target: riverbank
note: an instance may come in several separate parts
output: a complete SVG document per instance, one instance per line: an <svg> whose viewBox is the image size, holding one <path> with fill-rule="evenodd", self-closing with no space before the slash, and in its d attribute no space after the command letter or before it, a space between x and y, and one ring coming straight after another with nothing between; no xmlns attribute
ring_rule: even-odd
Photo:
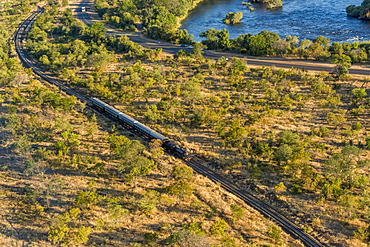
<svg viewBox="0 0 370 247"><path fill-rule="evenodd" d="M199 4L205 1L208 1L206 0L194 0L193 3L192 7L187 11L187 14L182 17L178 17L178 21L179 27L181 26L181 22L189 16L189 13L197 7L198 7Z"/></svg>
<svg viewBox="0 0 370 247"><path fill-rule="evenodd" d="M256 6L255 11L250 12L247 7L243 7L240 0L234 0L226 1L217 0L213 1L204 1L191 11L186 19L183 20L180 28L188 30L190 34L195 37L195 41L200 42L202 39L199 34L211 28L218 30L226 29L229 33L231 40L243 34L250 33L254 35L264 31L270 31L276 33L283 37L288 35L297 36L301 39L307 39L312 40L319 36L324 36L328 38L333 42L349 42L370 40L370 27L369 23L348 17L345 9L349 5L357 5L361 4L362 0L349 0L345 2L332 0L294 1L284 1L284 5L282 9L269 11L261 7ZM232 26L225 25L222 20L227 13L241 11L244 15L241 24Z"/></svg>

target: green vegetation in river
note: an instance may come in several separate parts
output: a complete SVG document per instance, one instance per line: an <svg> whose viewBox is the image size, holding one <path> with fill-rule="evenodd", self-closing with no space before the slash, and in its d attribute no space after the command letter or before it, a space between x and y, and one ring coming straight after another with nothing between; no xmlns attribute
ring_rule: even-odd
<svg viewBox="0 0 370 247"><path fill-rule="evenodd" d="M229 12L223 20L224 23L227 24L235 24L240 23L240 21L243 17L243 13L241 12Z"/></svg>
<svg viewBox="0 0 370 247"><path fill-rule="evenodd" d="M346 8L347 15L353 17L363 20L370 20L370 0L364 0L360 6L351 5Z"/></svg>
<svg viewBox="0 0 370 247"><path fill-rule="evenodd" d="M283 1L281 0L250 0L250 2L255 3L260 3L264 4L267 8L268 9L281 8L283 5Z"/></svg>

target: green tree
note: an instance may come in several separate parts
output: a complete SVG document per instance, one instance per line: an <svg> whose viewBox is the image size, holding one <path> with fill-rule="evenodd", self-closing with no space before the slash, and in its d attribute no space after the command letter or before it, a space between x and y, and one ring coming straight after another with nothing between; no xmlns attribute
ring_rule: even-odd
<svg viewBox="0 0 370 247"><path fill-rule="evenodd" d="M201 43L197 42L194 42L193 47L193 49L192 54L196 57L201 57L203 53L203 49L206 47Z"/></svg>
<svg viewBox="0 0 370 247"><path fill-rule="evenodd" d="M366 89L364 88L354 88L356 89L352 89L351 94L353 98L352 102L353 102L354 105L357 105L363 98L367 96Z"/></svg>
<svg viewBox="0 0 370 247"><path fill-rule="evenodd" d="M293 150L289 145L285 144L283 144L276 149L274 153L274 159L280 164L283 162L288 163L288 161L292 158Z"/></svg>
<svg viewBox="0 0 370 247"><path fill-rule="evenodd" d="M333 90L331 85L327 84L323 81L321 80L319 80L315 82L311 85L311 90L314 96L321 95L329 96L335 93L335 91Z"/></svg>
<svg viewBox="0 0 370 247"><path fill-rule="evenodd" d="M207 234L203 231L201 223L196 222L193 222L183 225L183 228L184 230L193 232L199 235L205 235Z"/></svg>
<svg viewBox="0 0 370 247"><path fill-rule="evenodd" d="M177 23L176 16L173 14L166 8L162 6L152 6L154 7L144 9L141 14L141 18L143 26L146 27L146 33L150 38L157 39L162 39L167 40L170 38L171 34L175 32Z"/></svg>
<svg viewBox="0 0 370 247"><path fill-rule="evenodd" d="M58 141L54 144L54 148L56 149L58 156L63 156L67 155L70 149L66 143L65 141Z"/></svg>
<svg viewBox="0 0 370 247"><path fill-rule="evenodd" d="M135 4L132 0L125 0L127 1L119 2L117 3L118 7L118 14L119 12L122 17L124 13L131 13L129 14L133 15L137 14L137 10L138 10L136 5Z"/></svg>
<svg viewBox="0 0 370 247"><path fill-rule="evenodd" d="M47 66L51 64L51 63L47 55L43 54L45 55L42 55L39 59L39 60L43 65Z"/></svg>
<svg viewBox="0 0 370 247"><path fill-rule="evenodd" d="M277 243L279 243L281 240L281 233L282 231L280 227L272 225L270 225L268 230L268 234L270 238L271 238Z"/></svg>
<svg viewBox="0 0 370 247"><path fill-rule="evenodd" d="M115 57L113 53L111 52L105 51L101 51L99 52L93 53L88 56L86 65L92 67L94 67L96 71L103 71L111 62L115 61ZM99 89L99 84L94 86L94 87ZM104 88L104 86L100 86L100 89ZM108 91L107 89L108 93L110 91L107 87ZM106 94L109 95L111 95L111 93ZM101 93L97 90L98 92L96 93ZM110 97L104 96L108 98Z"/></svg>
<svg viewBox="0 0 370 247"><path fill-rule="evenodd" d="M298 47L302 49L307 49L312 43L313 42L307 39L304 39L300 41Z"/></svg>
<svg viewBox="0 0 370 247"><path fill-rule="evenodd" d="M182 180L177 180L179 181L175 182L169 186L165 189L166 193L179 197L180 199L184 199L189 197L192 195L193 191L193 185L190 183L186 181Z"/></svg>
<svg viewBox="0 0 370 247"><path fill-rule="evenodd" d="M231 204L230 207L232 211L232 215L234 220L238 220L242 218L243 217L245 212L243 208L235 204Z"/></svg>
<svg viewBox="0 0 370 247"><path fill-rule="evenodd" d="M223 137L226 141L229 141L234 142L240 140L247 132L245 128L240 125L242 125L241 120L242 119L235 118L232 123L230 127Z"/></svg>
<svg viewBox="0 0 370 247"><path fill-rule="evenodd" d="M275 52L274 48L273 50L273 45L282 38L276 33L268 31L261 31L260 34L264 36L266 40L267 51L267 55L273 55Z"/></svg>
<svg viewBox="0 0 370 247"><path fill-rule="evenodd" d="M296 145L298 145L300 141L299 135L295 133L294 133L290 130L282 130L278 135L278 142L281 146L281 144L286 144L291 146Z"/></svg>
<svg viewBox="0 0 370 247"><path fill-rule="evenodd" d="M326 49L330 42L330 39L323 36L319 36L313 40L313 42L318 44L322 46Z"/></svg>
<svg viewBox="0 0 370 247"><path fill-rule="evenodd" d="M79 217L81 213L81 210L77 208L73 208L62 215L58 216L53 223L48 232L48 240L55 244L63 246L79 245L84 244L89 240L89 235L92 231L91 228L84 226L79 227L75 227Z"/></svg>
<svg viewBox="0 0 370 247"><path fill-rule="evenodd" d="M224 235L226 229L228 225L227 224L223 219L218 219L211 225L210 229L210 233L213 235L220 236Z"/></svg>
<svg viewBox="0 0 370 247"><path fill-rule="evenodd" d="M231 46L231 42L229 38L229 32L225 29L221 30L216 30L212 28L213 29L209 29L206 31L201 33L200 36L206 38L206 40L203 40L202 43L203 44L209 49L216 50L221 50L229 48Z"/></svg>
<svg viewBox="0 0 370 247"><path fill-rule="evenodd" d="M144 196L138 201L137 206L139 210L143 213L147 215L151 215L156 209L157 203L159 199L160 195L159 192L152 190L147 190Z"/></svg>
<svg viewBox="0 0 370 247"><path fill-rule="evenodd" d="M353 63L358 63L364 61L368 59L368 55L364 49L358 48L354 49L351 49L348 55L349 55Z"/></svg>
<svg viewBox="0 0 370 247"><path fill-rule="evenodd" d="M134 159L130 160L124 159L126 160L119 164L123 167L119 169L124 169L125 171L129 171L129 174L125 177L130 181L131 181L136 178L134 177L140 176L149 175L154 166L154 161L147 158L143 156L139 156Z"/></svg>
<svg viewBox="0 0 370 247"><path fill-rule="evenodd" d="M268 54L267 49L268 51L268 45L265 36L261 35L262 34L258 34L254 36L251 36L248 40L248 42L249 54L253 56L263 56Z"/></svg>
<svg viewBox="0 0 370 247"><path fill-rule="evenodd" d="M190 181L192 178L193 172L192 168L186 165L180 164L178 164L174 166L172 170L171 176L177 180L181 179L183 180Z"/></svg>
<svg viewBox="0 0 370 247"><path fill-rule="evenodd" d="M298 47L298 53L299 57L303 58L308 59L309 55L309 49L306 48L309 48L311 45L312 43L313 42L307 39L304 39L300 41Z"/></svg>
<svg viewBox="0 0 370 247"><path fill-rule="evenodd" d="M81 208L89 208L94 205L98 203L99 196L98 195L95 191L94 189L91 191L79 191L77 192L77 196L75 200L75 205Z"/></svg>
<svg viewBox="0 0 370 247"><path fill-rule="evenodd" d="M244 60L239 58L232 58L232 62L230 70L230 75L243 75L247 68L246 64Z"/></svg>
<svg viewBox="0 0 370 247"><path fill-rule="evenodd" d="M225 29L222 30L217 34L219 46L222 49L226 49L230 47L231 43L229 39L229 32Z"/></svg>
<svg viewBox="0 0 370 247"><path fill-rule="evenodd" d="M36 26L34 27L29 31L28 36L29 39L39 41L46 41L47 37L47 33L43 30L40 28Z"/></svg>
<svg viewBox="0 0 370 247"><path fill-rule="evenodd" d="M86 58L88 54L89 46L88 46L81 40L75 39L77 40L72 41L72 42L69 49L69 53L66 59L68 60L67 63L75 66L80 65L80 66L85 64L87 59Z"/></svg>
<svg viewBox="0 0 370 247"><path fill-rule="evenodd" d="M155 232L148 232L144 233L144 236L145 242L148 246L152 246L157 240L158 238L158 234Z"/></svg>
<svg viewBox="0 0 370 247"><path fill-rule="evenodd" d="M330 46L329 51L331 52L332 56L335 55L342 55L344 52L343 46L342 44L338 42L335 42Z"/></svg>
<svg viewBox="0 0 370 247"><path fill-rule="evenodd" d="M105 28L103 23L101 22L94 22L90 27L85 30L85 32L89 39L90 39L96 42L97 41L101 40L106 34L106 28Z"/></svg>
<svg viewBox="0 0 370 247"><path fill-rule="evenodd" d="M332 63L336 65L333 71L337 76L342 76L348 74L349 70L349 68L351 65L352 61L350 57L346 55L342 54L343 55L337 55L333 57Z"/></svg>
<svg viewBox="0 0 370 247"><path fill-rule="evenodd" d="M362 151L358 147L350 145L343 147L340 153L336 153L330 158L325 161L325 166L324 167L330 179L340 179L344 183L343 185L349 188L356 186L356 181L359 174L359 170L357 169L361 163L360 158Z"/></svg>
<svg viewBox="0 0 370 247"><path fill-rule="evenodd" d="M77 229L77 230L74 234L73 238L73 242L76 244L86 244L88 242L90 233L92 232L92 229L90 227L82 226Z"/></svg>
<svg viewBox="0 0 370 247"><path fill-rule="evenodd" d="M346 119L344 113L339 113L329 112L327 115L327 119L328 123L332 124L336 127L337 127L343 124L344 122L345 124Z"/></svg>
<svg viewBox="0 0 370 247"><path fill-rule="evenodd" d="M123 136L118 136L113 134L108 137L108 142L110 146L111 151L115 154L117 159L122 159L126 157L128 161L133 158L138 156L140 154L145 150L145 147L139 142L135 140L133 141L129 140L127 137Z"/></svg>

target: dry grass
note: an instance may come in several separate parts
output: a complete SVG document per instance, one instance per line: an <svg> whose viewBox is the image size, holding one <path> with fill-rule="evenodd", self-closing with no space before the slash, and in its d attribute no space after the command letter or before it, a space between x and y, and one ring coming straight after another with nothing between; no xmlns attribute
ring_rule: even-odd
<svg viewBox="0 0 370 247"><path fill-rule="evenodd" d="M150 175L141 177L133 182L128 182L117 170L117 161L109 158L110 154L106 138L113 123L103 118L98 118L99 129L92 139L87 133L89 121L85 114L91 116L89 109L82 112L74 110L70 112L57 112L47 107L42 109L24 104L17 104L17 116L24 120L23 125L29 124L29 112L34 113L42 124L53 123L57 117L64 117L64 123L71 124L73 132L79 135L81 143L73 153L80 154L84 157L92 156L107 163L105 170L101 175L95 172L89 173L76 167L54 167L53 161L58 158L52 154L47 160L35 162L36 167L31 174L27 170L25 164L30 157L34 149L42 146L51 150L55 142L62 139L59 134L52 135L50 139L39 142L31 142L31 152L22 153L16 150L11 150L11 146L19 137L13 135L8 131L9 127L2 126L0 132L3 137L1 144L0 160L1 168L0 175L1 217L0 246L20 246L24 245L43 246L55 246L47 240L49 227L55 224L58 217L77 205L75 201L78 192L91 190L90 181L94 181L94 189L101 198L101 202L87 207L82 207L82 214L70 225L71 229L81 226L89 226L92 230L86 245L105 246L131 246L133 242L144 243L143 233L157 231L160 240L168 237L171 233L180 229L182 225L193 222L201 222L204 231L208 232L210 227L217 218L223 218L228 224L226 235L240 246L247 246L247 243L266 244L273 244L267 233L269 226L273 224L262 217L259 213L247 206L242 202L202 176L194 175L194 192L192 196L183 200L163 193L163 189L174 181L170 175L173 165L181 162L168 155L156 160L157 167ZM136 205L149 190L160 191L156 208L148 215L139 210ZM102 202L109 199L117 202L129 211L125 214L113 220L109 209ZM245 209L244 217L236 221L232 220L230 204L237 204ZM13 98L9 95L9 101L1 105L1 119L6 118L10 115L6 112ZM222 237L208 236L208 242L219 245ZM286 243L295 242L284 233L282 241ZM172 230L159 230L164 223L168 224ZM131 136L119 127L116 133Z"/></svg>
<svg viewBox="0 0 370 247"><path fill-rule="evenodd" d="M335 80L326 73L307 74L293 69L292 73L305 79L291 79L292 85L289 89L291 93L302 96L301 101L295 100L291 107L270 104L271 110L254 123L248 123L245 127L254 140L266 141L269 135L275 135L284 130L290 130L299 134L300 138L314 144L308 151L312 157L308 164L319 174L323 175L323 161L330 158L332 154L340 151L344 142L356 144L365 140L369 126L367 119L369 113L367 108L356 116L351 113L351 89L367 87L367 78L358 77ZM260 77L264 68L252 68L244 75L244 79L249 79L253 81L253 92L234 90L227 82L227 72L231 65L230 61L223 69L205 69L204 64L215 64L211 61L200 62L195 59L185 59L181 62L175 62L176 66L162 58L162 60L153 62L146 61L142 66L148 72L160 66L161 75L165 75L166 84L157 84L150 90L159 92L156 97L150 97L146 105L157 104L162 97L170 95L182 102L185 110L194 109L205 104L215 111L221 105L217 103L211 106L206 100L208 96L217 96L223 103L230 102L231 109L237 108L235 101L243 94L252 95L235 116L230 112L218 120L226 126L237 116L244 118L258 110L254 108L256 100L270 100L263 91L270 86L261 84L261 79L273 80L272 76ZM227 170L219 171L242 187L249 189L255 186L261 188L259 197L281 210L303 228L309 227L314 235L321 241L332 244L336 243L345 246L359 246L359 241L354 239L353 231L360 227L365 227L364 222L358 219L352 220L352 216L345 213L347 208L331 201L316 203L320 196L318 192L299 195L288 192L276 193L273 188L281 182L290 185L289 176L281 176L272 170L263 174L261 178L257 180L249 177L249 170L245 167L232 167ZM194 129L186 127L189 120L189 115L175 124L167 124L151 122L142 118L147 110L143 105L143 101L139 99L127 107L126 103L116 103L117 107L165 134L179 141L188 148L202 154L212 160L209 166L214 169L216 164L226 164L231 160L241 160L244 165L251 159L248 155L244 156L241 148L222 145L222 139L216 134L214 126L204 124ZM195 106L187 103L185 99L174 91L174 85L183 85L189 79L195 77L200 78L201 86L201 99L196 101ZM313 96L311 89L312 83L321 79L328 85L336 89L332 96L342 97L339 106L329 107L325 106L326 98L325 94ZM337 126L327 121L327 114L332 111L337 113L344 112L345 120ZM326 127L330 130L330 134L326 136L311 135L312 128ZM122 68L133 66L129 63L125 63L110 71L122 73ZM361 122L362 128L357 131L349 131L356 122ZM363 159L369 159L369 151L363 150ZM315 224L315 219L320 219L321 224ZM278 69L270 68L273 74ZM359 209L356 214L364 214ZM138 80L146 80L145 76ZM271 165L271 161L263 160Z"/></svg>

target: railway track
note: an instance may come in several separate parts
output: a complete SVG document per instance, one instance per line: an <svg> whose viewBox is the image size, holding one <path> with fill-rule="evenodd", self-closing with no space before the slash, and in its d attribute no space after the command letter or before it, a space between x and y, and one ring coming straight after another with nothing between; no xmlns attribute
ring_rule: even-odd
<svg viewBox="0 0 370 247"><path fill-rule="evenodd" d="M88 104L90 103L90 99L84 95L80 94L66 86L63 80L59 79L56 75L48 71L43 68L36 62L34 60L27 51L26 46L25 48L25 43L27 39L28 33L33 23L38 15L44 12L44 8L40 8L32 12L19 26L14 35L14 39L15 43L16 51L23 65L27 68L31 68L34 73L49 83L56 86L69 95L74 96L83 102Z"/></svg>
<svg viewBox="0 0 370 247"><path fill-rule="evenodd" d="M233 194L264 215L264 216L269 218L281 226L283 230L295 238L301 240L306 246L319 247L325 246L311 236L305 233L296 225L275 209L260 200L249 193L240 189L234 184L210 169L204 166L204 161L196 159L192 159L184 162L198 173L209 178L211 180L215 182L220 184L222 188Z"/></svg>
<svg viewBox="0 0 370 247"><path fill-rule="evenodd" d="M306 246L315 247L323 247L325 246L309 235L305 233L296 225L275 209L245 191L241 190L231 182L221 176L203 165L206 162L200 158L195 158L190 160L184 161L187 165L191 167L198 173L209 178L213 181L219 183L224 189L238 197L265 216L272 220L282 227L285 231L293 237L302 241ZM64 84L63 80L59 79L53 74L40 67L38 63L34 61L25 48L25 42L27 39L28 32L37 16L45 11L42 7L30 14L20 25L14 35L14 39L16 47L16 50L24 66L33 70L39 77L53 85L58 87L67 94L75 96L81 101L90 105L91 100L87 97L76 92ZM134 133L140 136L140 133L136 132Z"/></svg>

